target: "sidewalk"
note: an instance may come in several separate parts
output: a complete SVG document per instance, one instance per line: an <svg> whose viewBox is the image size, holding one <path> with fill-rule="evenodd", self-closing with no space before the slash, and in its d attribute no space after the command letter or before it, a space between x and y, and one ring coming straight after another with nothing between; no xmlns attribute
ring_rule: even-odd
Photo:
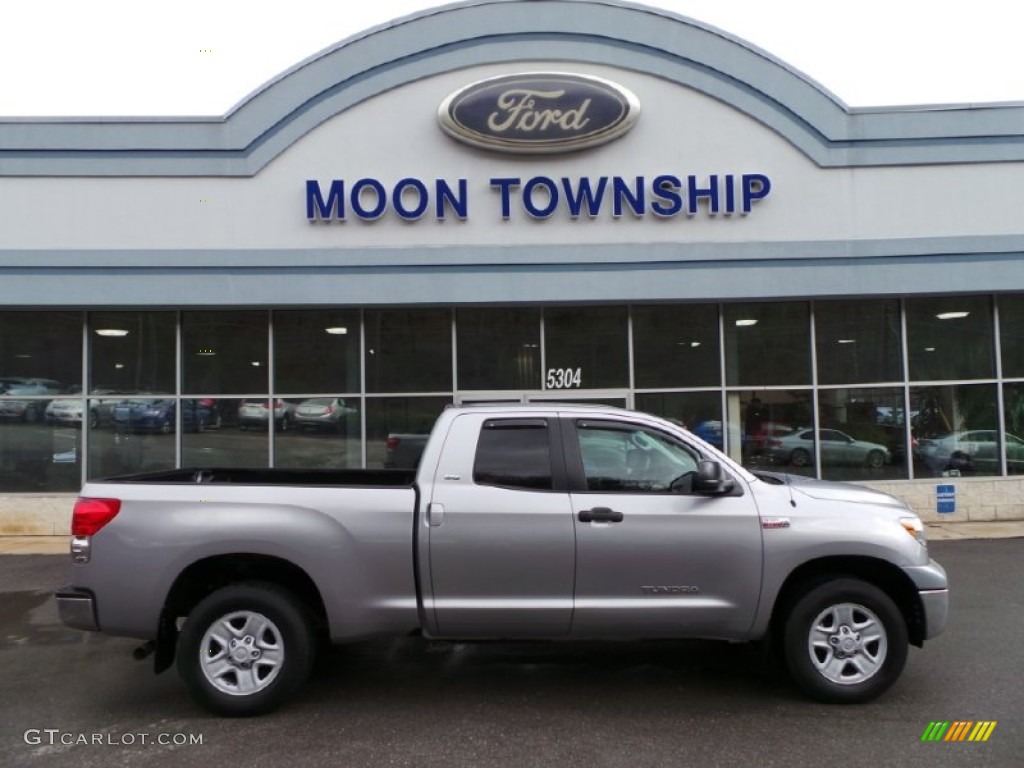
<svg viewBox="0 0 1024 768"><path fill-rule="evenodd" d="M926 523L928 539L934 541L969 539L1024 538L1024 520L1012 521L978 522ZM67 554L69 550L69 536L0 536L0 554L32 555L43 554Z"/></svg>

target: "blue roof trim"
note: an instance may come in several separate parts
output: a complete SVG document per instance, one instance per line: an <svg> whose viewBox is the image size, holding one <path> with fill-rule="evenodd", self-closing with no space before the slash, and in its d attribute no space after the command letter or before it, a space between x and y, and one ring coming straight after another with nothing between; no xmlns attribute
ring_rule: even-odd
<svg viewBox="0 0 1024 768"><path fill-rule="evenodd" d="M668 12L613 0L471 0L407 17L352 37L290 69L221 117L166 118L0 119L0 175L171 176L252 176L292 144L325 121L379 93L433 75L482 64L541 59L609 65L651 73L705 93L745 113L781 135L821 167L1024 161L1024 104L964 105L851 109L810 79L764 52L717 29Z"/></svg>
<svg viewBox="0 0 1024 768"><path fill-rule="evenodd" d="M721 264L706 261L686 263L575 263L420 266L315 266L224 268L194 266L80 267L59 269L43 275L38 269L0 269L0 303L5 309L76 308L121 308L256 307L481 305L488 304L655 303L687 301L796 300L950 294L950 284L960 294L1024 292L1024 270L1006 268L1024 259L1023 252L991 254L949 254L926 258L927 270L922 270L922 257L884 257L793 260L769 259L732 263L743 279L723 279ZM430 282L436 288L424 296L424 277L444 277ZM290 275L304 279L281 279Z"/></svg>

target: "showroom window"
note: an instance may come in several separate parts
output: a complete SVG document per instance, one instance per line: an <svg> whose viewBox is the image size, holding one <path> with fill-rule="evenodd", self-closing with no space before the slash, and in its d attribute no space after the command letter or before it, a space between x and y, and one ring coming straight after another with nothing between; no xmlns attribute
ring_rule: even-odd
<svg viewBox="0 0 1024 768"><path fill-rule="evenodd" d="M904 392L902 387L824 389L819 392L820 459L822 476L826 479L857 481L864 480L903 479L909 476L906 445L906 422L903 405Z"/></svg>
<svg viewBox="0 0 1024 768"><path fill-rule="evenodd" d="M256 394L268 392L269 367L268 362L268 313L263 311L189 311L182 313L182 347L181 352L183 392L189 394Z"/></svg>
<svg viewBox="0 0 1024 768"><path fill-rule="evenodd" d="M450 398L435 397L375 397L366 399L367 467L408 469L417 467L428 436L438 416L452 402Z"/></svg>
<svg viewBox="0 0 1024 768"><path fill-rule="evenodd" d="M448 309L410 310L393 310L368 310L365 314L366 355L365 360L367 392L429 392L452 391L452 314Z"/></svg>
<svg viewBox="0 0 1024 768"><path fill-rule="evenodd" d="M998 303L1000 334L1000 343L1002 362L1002 375L1007 378L1024 378L1024 295L999 296Z"/></svg>
<svg viewBox="0 0 1024 768"><path fill-rule="evenodd" d="M724 440L722 414L722 399L719 391L706 391L704 392L678 392L636 393L635 398L635 408L640 411L666 418L685 427L704 440L720 450L724 450Z"/></svg>
<svg viewBox="0 0 1024 768"><path fill-rule="evenodd" d="M545 309L544 314L545 358L544 390L625 388L629 386L628 311L626 306L599 306L591 307Z"/></svg>
<svg viewBox="0 0 1024 768"><path fill-rule="evenodd" d="M780 302L776 303L726 304L724 308L725 357L727 385L749 387L811 384L811 362L809 308L807 303Z"/></svg>
<svg viewBox="0 0 1024 768"><path fill-rule="evenodd" d="M0 492L77 492L83 479L186 466L333 468L416 466L436 416L453 400L572 400L628 406L672 419L752 468L855 481L1024 473L1024 295L970 296L925 298L552 307L469 307L418 309L145 310L0 312Z"/></svg>
<svg viewBox="0 0 1024 768"><path fill-rule="evenodd" d="M540 364L540 310L535 308L461 308L456 311L458 388L462 390L535 390L541 387Z"/></svg>
<svg viewBox="0 0 1024 768"><path fill-rule="evenodd" d="M78 489L81 480L82 354L82 312L0 312L0 491L13 492L73 491ZM61 419L51 418L61 408Z"/></svg>
<svg viewBox="0 0 1024 768"><path fill-rule="evenodd" d="M177 319L174 312L141 312L105 312L91 313L89 317L89 341L91 349L89 393L96 396L128 394L173 394L175 390L175 352Z"/></svg>
<svg viewBox="0 0 1024 768"><path fill-rule="evenodd" d="M1000 417L997 404L997 390L995 384L963 384L957 385L911 386L910 402L914 439L914 471L916 477L934 477L950 475L971 475L981 476L1001 474L1002 438L1000 434Z"/></svg>
<svg viewBox="0 0 1024 768"><path fill-rule="evenodd" d="M717 387L721 381L719 314L717 305L634 306L632 313L632 328L635 387L644 388Z"/></svg>
<svg viewBox="0 0 1024 768"><path fill-rule="evenodd" d="M274 367L274 393L284 395L346 393L358 393L361 389L360 352L360 313L354 310L298 310L294 311L277 311L273 315Z"/></svg>
<svg viewBox="0 0 1024 768"><path fill-rule="evenodd" d="M767 469L784 466L791 473L811 476L815 475L815 441L802 438L798 443L783 438L798 432L803 435L809 429L813 431L813 392L809 389L765 389L759 390L726 393L730 455L748 467Z"/></svg>
<svg viewBox="0 0 1024 768"><path fill-rule="evenodd" d="M1024 474L1024 383L1013 383L1004 385L1003 402L1004 402L1005 446L1008 473L1012 475L1019 474Z"/></svg>
<svg viewBox="0 0 1024 768"><path fill-rule="evenodd" d="M917 381L988 379L994 377L994 331L990 298L981 296L965 296L916 299L907 299L906 305L907 344L910 380Z"/></svg>
<svg viewBox="0 0 1024 768"><path fill-rule="evenodd" d="M818 384L826 385L900 381L902 377L901 327L899 301L895 300L816 301L814 308Z"/></svg>

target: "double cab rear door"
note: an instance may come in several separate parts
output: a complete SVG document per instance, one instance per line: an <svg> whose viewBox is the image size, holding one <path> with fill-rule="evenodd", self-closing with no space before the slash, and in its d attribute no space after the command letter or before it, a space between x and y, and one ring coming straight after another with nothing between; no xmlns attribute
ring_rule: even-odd
<svg viewBox="0 0 1024 768"><path fill-rule="evenodd" d="M595 415L499 417L485 413L464 413L452 422L420 519L417 546L426 630L434 636L456 638L662 637L743 637L753 621L761 586L762 546L758 512L748 488L738 478L734 492L716 497L693 493L690 487L701 454L682 437L643 422Z"/></svg>

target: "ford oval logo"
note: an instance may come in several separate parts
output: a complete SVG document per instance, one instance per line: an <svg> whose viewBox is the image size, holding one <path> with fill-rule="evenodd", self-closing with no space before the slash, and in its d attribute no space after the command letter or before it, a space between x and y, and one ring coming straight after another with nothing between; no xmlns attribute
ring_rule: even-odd
<svg viewBox="0 0 1024 768"><path fill-rule="evenodd" d="M439 121L443 130L458 140L474 146L505 152L526 153L551 153L577 150L602 144L620 137L634 125L639 116L639 102L635 95L624 87L597 77L565 73L530 72L496 77L475 82L449 95L439 107Z"/></svg>

